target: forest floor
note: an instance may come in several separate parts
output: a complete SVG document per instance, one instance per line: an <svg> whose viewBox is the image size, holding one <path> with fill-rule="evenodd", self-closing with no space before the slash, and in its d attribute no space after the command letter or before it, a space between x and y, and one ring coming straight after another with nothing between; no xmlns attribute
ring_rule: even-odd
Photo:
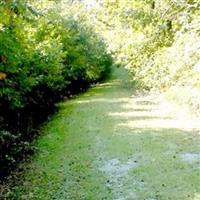
<svg viewBox="0 0 200 200"><path fill-rule="evenodd" d="M8 199L33 200L125 200L200 200L200 123L190 119L185 119L182 114L179 115L171 109L170 105L163 101L155 95L140 95L136 93L129 81L129 78L125 70L119 68L115 70L110 80L104 83L98 84L85 93L59 104L59 111L42 129L42 134L37 141L36 146L38 150L29 163L24 163L21 165L22 171L15 174L15 179L14 183L1 186L2 195L6 194ZM5 195L2 199L6 199Z"/></svg>

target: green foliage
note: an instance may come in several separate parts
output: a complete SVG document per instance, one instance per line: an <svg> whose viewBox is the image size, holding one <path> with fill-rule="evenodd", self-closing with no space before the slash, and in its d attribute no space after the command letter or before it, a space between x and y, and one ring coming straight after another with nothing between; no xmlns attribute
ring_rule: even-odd
<svg viewBox="0 0 200 200"><path fill-rule="evenodd" d="M107 50L102 38L96 34L90 23L84 18L85 12L84 7L77 18L74 13L70 13L67 11L79 8L80 4L72 4L68 2L63 7L62 2L46 0L42 1L8 0L0 1L0 129L11 131L10 135L5 132L1 132L0 138L5 144L0 144L0 146L7 146L6 150L9 155L5 158L5 151L1 152L0 166L6 168L13 164L12 160L18 155L19 156L24 150L27 137L27 131L32 129L32 120L26 124L24 119L32 118L33 112L38 114L33 117L40 115L40 108L50 109L54 103L72 92L80 91L82 88L86 88L90 84L100 80L108 73L112 62L111 55L107 53ZM13 139L12 132L15 132L17 138ZM22 136L18 136L22 128Z"/></svg>
<svg viewBox="0 0 200 200"><path fill-rule="evenodd" d="M130 71L135 82L139 85L147 89L153 89L159 91L164 91L171 90L172 86L185 87L185 92L187 95L188 87L192 90L196 91L199 87L199 80L200 64L199 66L200 53L199 49L200 45L200 21L199 17L200 11L200 2L196 0L173 1L175 0L160 0L114 1L104 0L99 8L92 14L96 16L98 23L98 27L100 23L101 25L99 29L103 29L102 33L109 44L110 49L114 54L119 63L127 67ZM190 98L197 98L197 94L196 95Z"/></svg>
<svg viewBox="0 0 200 200"><path fill-rule="evenodd" d="M33 151L34 147L30 145L30 143L23 140L22 139L21 137L22 135L18 133L13 134L13 133L6 131L0 131L0 160L1 166L0 177L2 177L6 175L8 171L9 168L16 165L16 163L20 160L18 159L23 159L25 152L28 153L29 151L29 153Z"/></svg>
<svg viewBox="0 0 200 200"><path fill-rule="evenodd" d="M48 6L51 1L46 1L47 10L41 8L37 10L37 4L23 1L6 1L1 3L0 12L0 54L1 58L0 63L0 72L6 73L6 78L0 81L0 96L2 101L7 103L8 106L13 109L23 107L30 103L26 93L32 92L36 88L41 88L41 86L52 91L60 91L72 82L72 80L84 79L89 83L97 80L102 77L103 72L112 64L106 61L112 58L107 54L105 46L101 39L94 32L89 24L85 25L71 16L64 17L55 13L56 7L54 13ZM38 99L38 94L32 94L34 100Z"/></svg>

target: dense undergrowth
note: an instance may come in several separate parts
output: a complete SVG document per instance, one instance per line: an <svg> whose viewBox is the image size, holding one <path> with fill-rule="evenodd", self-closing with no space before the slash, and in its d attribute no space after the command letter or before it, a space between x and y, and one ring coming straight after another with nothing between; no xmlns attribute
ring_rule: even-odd
<svg viewBox="0 0 200 200"><path fill-rule="evenodd" d="M73 94L86 89L91 84L104 78L108 74L113 60L106 50L106 46L101 38L86 19L82 7L68 3L63 4L58 1L46 1L4 0L0 2L0 164L1 168L0 173L0 178L4 176L18 161L18 159L23 157L25 151L32 151L29 144L32 139L34 130L48 115L53 109L53 105L64 97L69 97ZM74 15L75 9L79 9L79 13Z"/></svg>
<svg viewBox="0 0 200 200"><path fill-rule="evenodd" d="M167 96L176 100L181 103L189 105L200 115L200 92L200 42L200 2L196 0L185 0L181 1L173 0L149 0L127 1L113 1L105 0L100 9L98 8L98 15L93 12L97 17L98 22L105 30L101 32L110 44L110 48L114 53L119 62L129 69L135 82L138 86L149 90L153 90L159 92L166 92Z"/></svg>

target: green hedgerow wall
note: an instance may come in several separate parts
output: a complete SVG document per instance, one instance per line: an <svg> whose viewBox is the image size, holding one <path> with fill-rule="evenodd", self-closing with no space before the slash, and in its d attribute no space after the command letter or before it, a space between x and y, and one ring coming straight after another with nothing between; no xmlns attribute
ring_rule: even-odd
<svg viewBox="0 0 200 200"><path fill-rule="evenodd" d="M52 109L53 104L64 97L85 89L91 84L102 79L109 71L112 61L111 56L107 53L105 45L102 40L94 31L84 18L79 17L75 19L72 14L65 16L61 14L59 4L51 1L47 1L43 8L36 3L21 0L15 1L0 1L0 160L1 172L0 176L4 175L9 167L15 165L17 157L23 157L23 151L29 149L28 141L32 138L31 132L34 127L46 117Z"/></svg>

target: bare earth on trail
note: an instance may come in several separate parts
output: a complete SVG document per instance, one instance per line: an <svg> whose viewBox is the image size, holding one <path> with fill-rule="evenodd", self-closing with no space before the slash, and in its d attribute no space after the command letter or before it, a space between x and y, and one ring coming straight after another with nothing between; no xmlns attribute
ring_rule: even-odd
<svg viewBox="0 0 200 200"><path fill-rule="evenodd" d="M85 93L70 100L60 103L60 111L42 128L42 134L37 143L38 153L35 154L32 160L29 164L21 164L24 169L23 173L19 174L15 184L6 185L1 188L4 194L4 199L37 200L50 200L54 199L61 200L99 200L103 199L114 200L200 200L200 123L197 121L186 119L175 114L170 106L154 95L137 95L129 82L129 77L123 69L116 69L110 81L95 86Z"/></svg>

